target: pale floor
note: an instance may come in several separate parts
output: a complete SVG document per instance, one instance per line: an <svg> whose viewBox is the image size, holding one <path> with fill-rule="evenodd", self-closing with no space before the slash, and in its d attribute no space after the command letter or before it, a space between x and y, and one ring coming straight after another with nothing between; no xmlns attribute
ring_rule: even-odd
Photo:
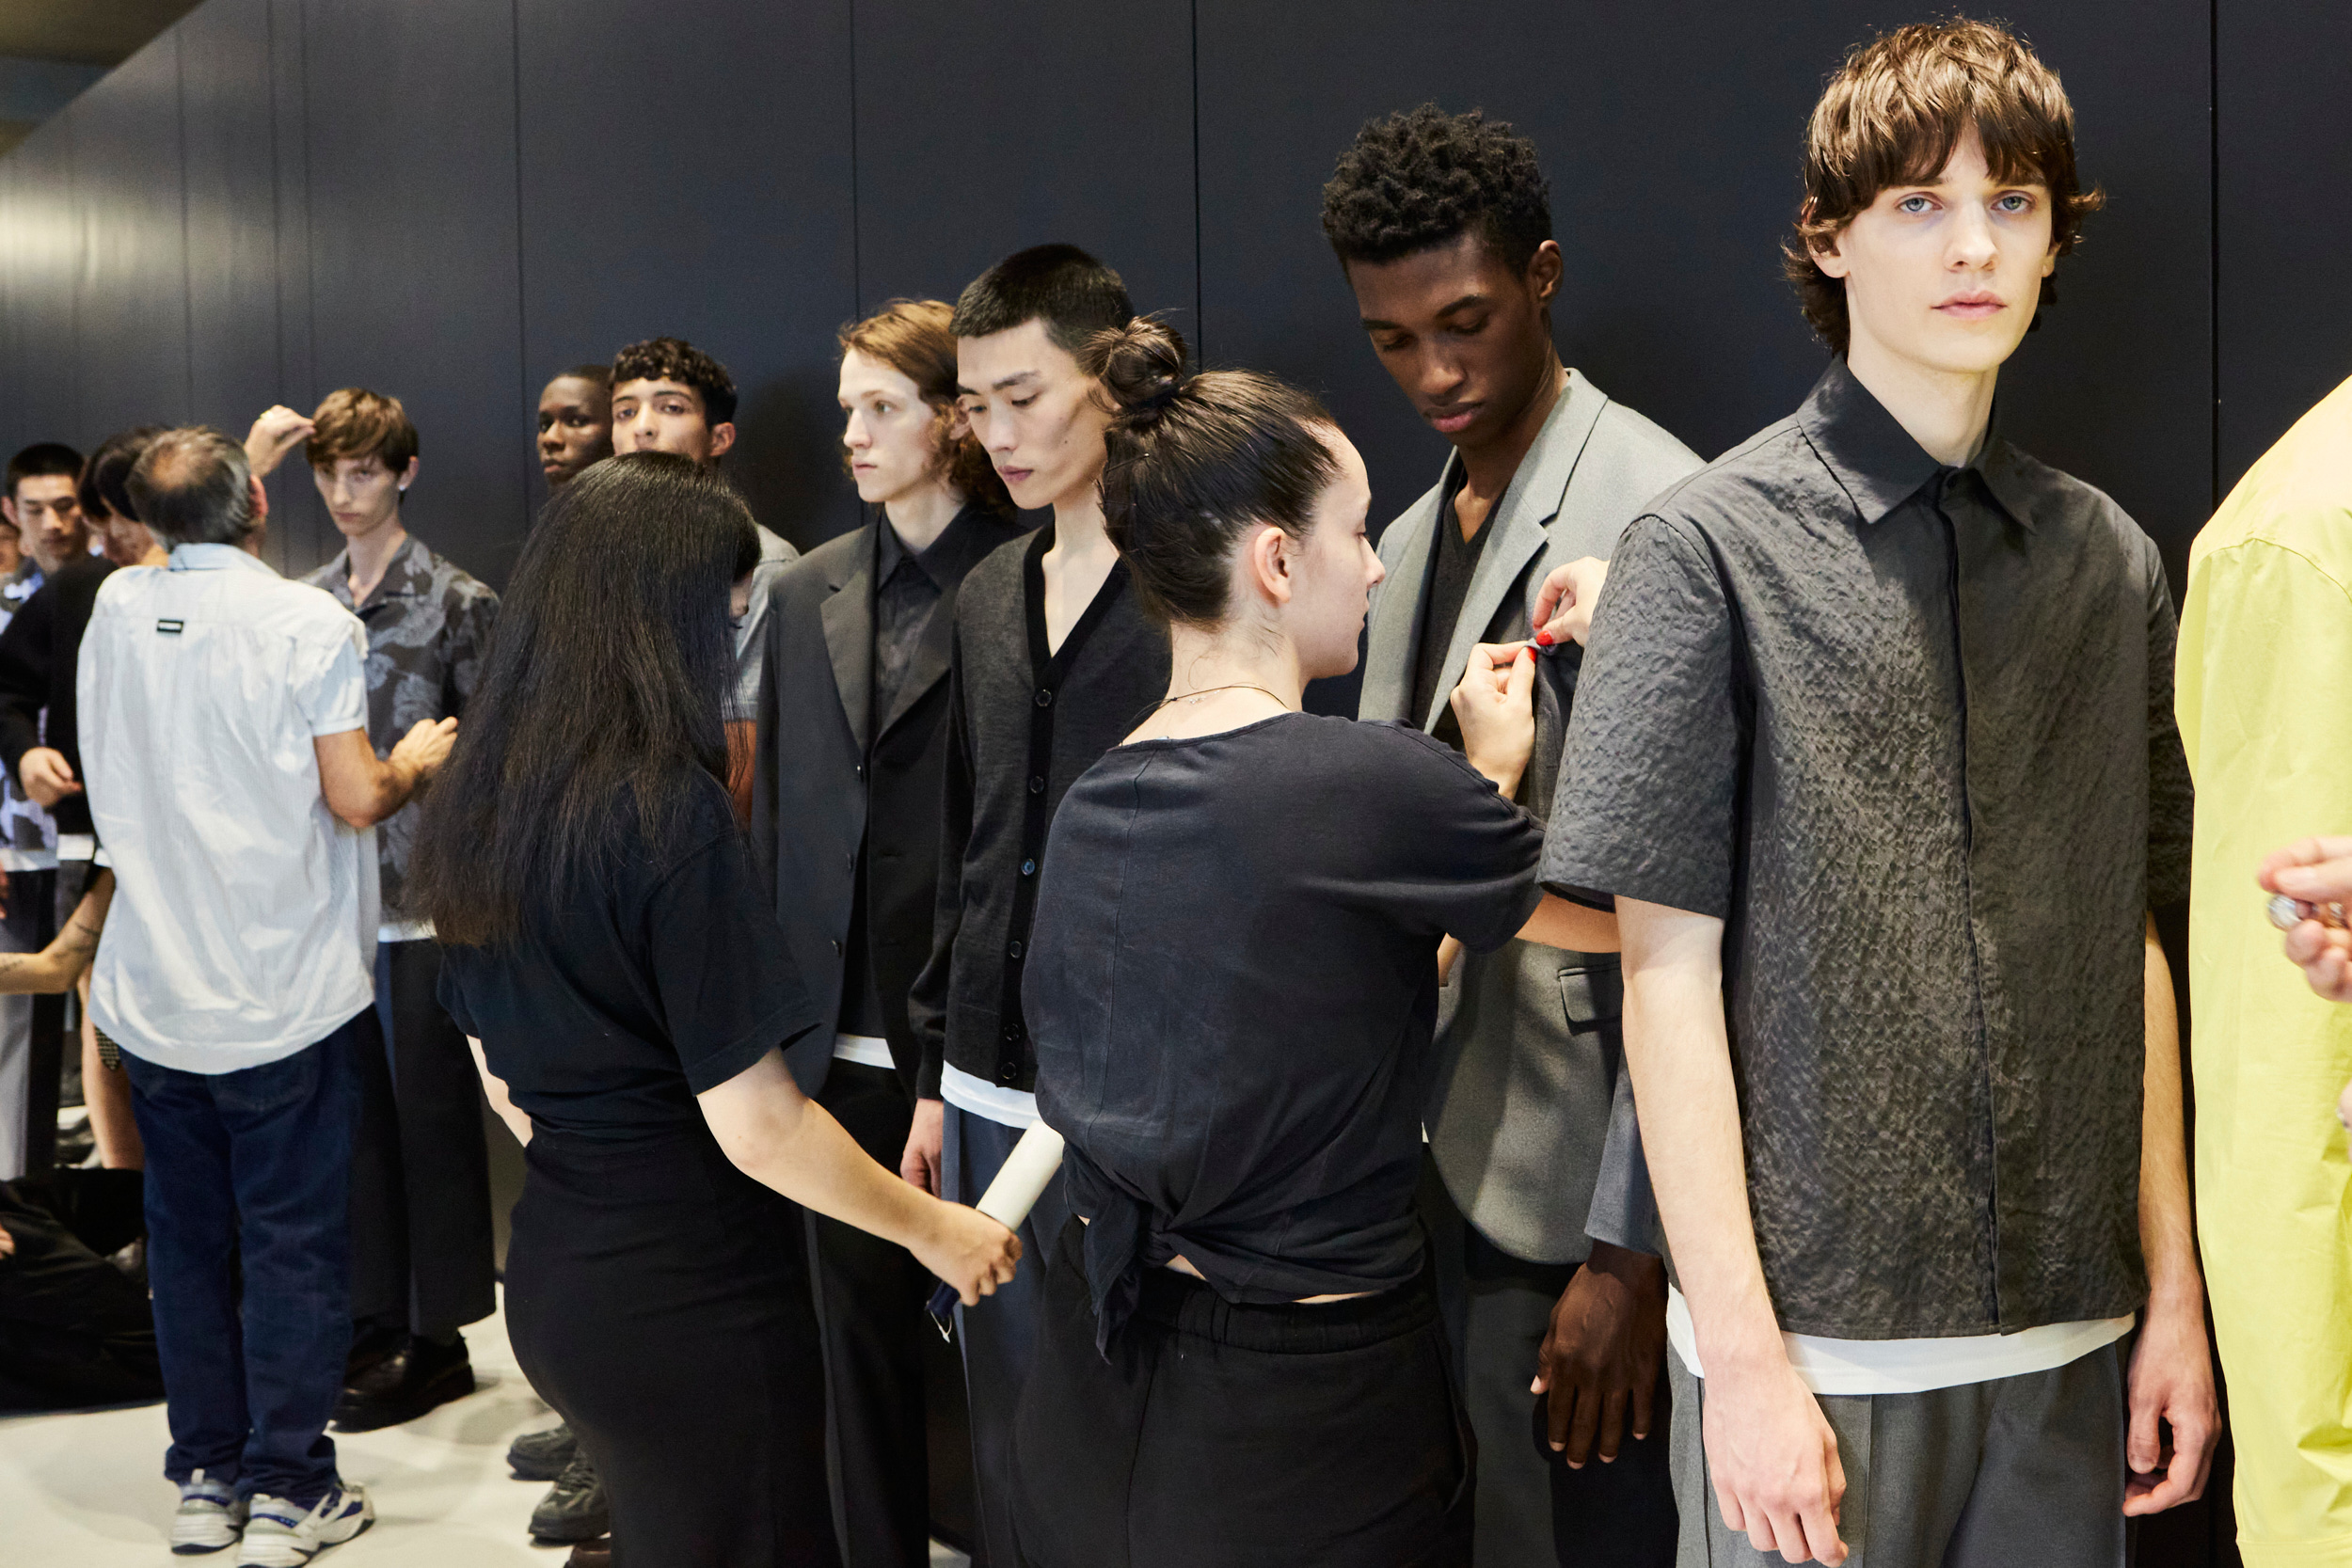
<svg viewBox="0 0 2352 1568"><path fill-rule="evenodd" d="M532 1546L525 1527L547 1485L513 1481L502 1457L513 1436L554 1422L516 1368L501 1316L470 1327L466 1334L479 1386L475 1393L403 1426L355 1435L336 1434L341 1472L367 1488L378 1518L370 1531L317 1560L334 1568L483 1568L516 1565L557 1568L568 1548ZM159 1473L168 1435L162 1405L80 1413L0 1418L0 1563L9 1567L103 1568L221 1560L171 1558L165 1542L177 1494ZM940 1568L967 1563L963 1556L934 1545L931 1561Z"/></svg>

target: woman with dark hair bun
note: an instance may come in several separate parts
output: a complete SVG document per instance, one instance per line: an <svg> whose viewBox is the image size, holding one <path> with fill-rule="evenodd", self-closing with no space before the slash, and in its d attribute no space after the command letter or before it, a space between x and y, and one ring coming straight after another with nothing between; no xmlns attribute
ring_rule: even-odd
<svg viewBox="0 0 2352 1568"><path fill-rule="evenodd" d="M749 512L724 481L689 459L646 451L595 464L560 490L524 546L460 741L428 798L408 886L447 948L439 998L471 1040L491 1103L525 1144L530 1171L514 1216L505 1303L522 1369L574 1430L610 1493L616 1557L628 1561L734 1568L836 1562L822 1435L824 1388L798 1204L902 1243L970 1304L1011 1276L1020 1243L996 1221L925 1195L877 1164L794 1085L781 1050L823 1021L810 1004L733 821L721 704L733 669L727 591L758 556Z"/></svg>
<svg viewBox="0 0 2352 1568"><path fill-rule="evenodd" d="M1043 1325L1016 1427L1021 1551L1033 1568L1153 1568L1202 1562L1359 1568L1468 1563L1471 1463L1413 1208L1444 937L1485 951L1516 935L1595 952L1615 948L1614 918L1542 895L1534 880L1542 829L1509 799L1533 745L1532 656L1523 646L1480 648L1454 698L1469 761L1413 729L1302 713L1305 684L1352 670L1371 589L1383 575L1363 531L1370 493L1361 458L1314 399L1272 378L1238 371L1184 375L1182 343L1166 326L1140 322L1095 340L1089 367L1120 405L1107 433L1104 515L1142 602L1171 631L1168 698L1070 789L1051 828L1024 992L1043 1119L1062 1134L1073 1223L1055 1248Z"/></svg>

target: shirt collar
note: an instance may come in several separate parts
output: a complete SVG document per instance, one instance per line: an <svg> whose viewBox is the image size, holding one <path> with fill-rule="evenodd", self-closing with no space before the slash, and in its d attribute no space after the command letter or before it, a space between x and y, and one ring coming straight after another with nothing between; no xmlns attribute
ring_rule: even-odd
<svg viewBox="0 0 2352 1568"><path fill-rule="evenodd" d="M215 543L192 543L175 546L170 549L167 570L175 571L245 570L277 576L269 565L239 546Z"/></svg>
<svg viewBox="0 0 2352 1568"><path fill-rule="evenodd" d="M1910 435L1839 357L1825 371L1795 418L1818 455L1853 502L1864 525L1875 524L1947 469ZM2031 528L2031 517L2022 504L2028 491L2016 468L2015 455L1999 436L1997 402L1977 455L1952 473L1976 472L1990 497L2017 522Z"/></svg>
<svg viewBox="0 0 2352 1568"><path fill-rule="evenodd" d="M918 552L909 551L884 512L880 515L875 580L877 586L889 582L902 561L911 564L934 587L944 590L962 575L955 569L964 553L967 537L977 531L973 521L976 508L966 504L930 546Z"/></svg>
<svg viewBox="0 0 2352 1568"><path fill-rule="evenodd" d="M408 534L387 563L383 575L366 601L353 601L350 590L351 562L347 546L327 567L330 593L341 602L356 611L372 603L395 596L413 596L428 593L431 587L431 558L429 550L416 535Z"/></svg>

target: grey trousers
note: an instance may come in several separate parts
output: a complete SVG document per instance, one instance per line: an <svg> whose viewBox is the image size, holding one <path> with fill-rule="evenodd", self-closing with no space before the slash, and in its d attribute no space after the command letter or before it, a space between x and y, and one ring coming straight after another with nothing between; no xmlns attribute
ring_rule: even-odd
<svg viewBox="0 0 2352 1568"><path fill-rule="evenodd" d="M1846 1568L2122 1568L2125 1562L2126 1338L2059 1368L2032 1374L1913 1394L1820 1397L1820 1403L1836 1435L1847 1485L1838 1531L1851 1550ZM1757 1553L1745 1534L1727 1530L1708 1476L1702 1436L1703 1386L1669 1351L1677 1415L1672 1433L1674 1480L1681 1522L1677 1568L1759 1568L1786 1562L1778 1552Z"/></svg>
<svg viewBox="0 0 2352 1568"><path fill-rule="evenodd" d="M955 1307L957 1337L963 1359L977 1489L977 1540L972 1554L976 1568L1017 1568L1012 1520L1015 1497L1012 1465L1013 1424L1024 1386L1035 1360L1036 1343L1044 1313L1044 1282L1052 1256L1051 1247L1070 1215L1062 1180L1055 1177L1018 1232L1025 1250L1015 1278L972 1307ZM948 1201L975 1203L1009 1156L1023 1132L947 1104L944 1111L943 1182Z"/></svg>

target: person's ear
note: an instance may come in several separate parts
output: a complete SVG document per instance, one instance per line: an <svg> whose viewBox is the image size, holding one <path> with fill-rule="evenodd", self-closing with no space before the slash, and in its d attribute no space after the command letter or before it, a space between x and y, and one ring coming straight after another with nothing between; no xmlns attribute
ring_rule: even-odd
<svg viewBox="0 0 2352 1568"><path fill-rule="evenodd" d="M1832 233L1817 237L1808 237L1805 242L1809 255L1814 263L1824 275L1834 278L1843 278L1851 273L1851 262L1841 254L1839 245L1846 229L1842 226ZM1800 224L1808 226L1814 221L1817 206L1813 198L1807 198L1801 210Z"/></svg>
<svg viewBox="0 0 2352 1568"><path fill-rule="evenodd" d="M1264 525L1258 528L1247 540L1244 548L1249 572L1260 593L1278 609L1287 607L1293 596L1295 585L1292 571L1290 536L1279 527Z"/></svg>
<svg viewBox="0 0 2352 1568"><path fill-rule="evenodd" d="M420 466L420 457L413 453L403 470L395 477L398 490L405 493L416 476Z"/></svg>
<svg viewBox="0 0 2352 1568"><path fill-rule="evenodd" d="M709 459L714 461L725 454L735 444L737 429L732 421L709 426Z"/></svg>
<svg viewBox="0 0 2352 1568"><path fill-rule="evenodd" d="M1530 259L1524 273L1525 281L1539 307L1548 307L1555 296L1564 277L1565 263L1562 252L1556 241L1548 239L1541 244Z"/></svg>
<svg viewBox="0 0 2352 1568"><path fill-rule="evenodd" d="M269 512L269 506L266 489L261 478L257 476L248 476L248 484L253 522L257 527L266 519Z"/></svg>

